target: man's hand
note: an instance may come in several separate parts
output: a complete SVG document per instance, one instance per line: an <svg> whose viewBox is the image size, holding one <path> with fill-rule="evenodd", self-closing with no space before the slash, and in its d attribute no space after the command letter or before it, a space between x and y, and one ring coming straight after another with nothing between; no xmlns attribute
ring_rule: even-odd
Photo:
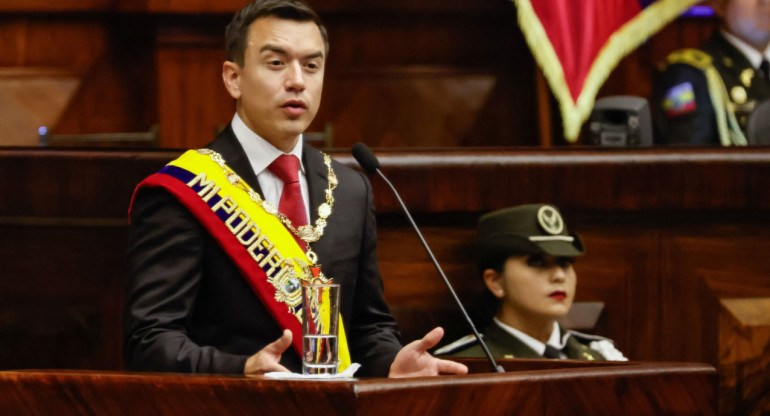
<svg viewBox="0 0 770 416"><path fill-rule="evenodd" d="M400 350L390 368L389 374L389 378L417 377L422 376L435 376L441 373L456 374L465 374L469 371L465 365L455 362L436 358L429 354L427 350L437 345L445 333L441 327L437 327L431 331L423 338L407 345Z"/></svg>
<svg viewBox="0 0 770 416"><path fill-rule="evenodd" d="M281 337L275 341L269 344L252 356L248 358L244 370L245 376L260 375L269 372L291 372L280 364L281 355L292 343L292 331L285 329Z"/></svg>

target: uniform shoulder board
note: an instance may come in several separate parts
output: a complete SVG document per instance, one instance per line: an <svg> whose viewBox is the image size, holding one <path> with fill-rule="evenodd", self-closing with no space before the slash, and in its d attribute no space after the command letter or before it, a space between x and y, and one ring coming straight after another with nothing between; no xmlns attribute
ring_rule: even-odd
<svg viewBox="0 0 770 416"><path fill-rule="evenodd" d="M710 55L698 49L680 49L669 54L666 59L667 65L676 64L687 64L695 67L704 70L712 66L712 59Z"/></svg>
<svg viewBox="0 0 770 416"><path fill-rule="evenodd" d="M434 351L434 355L446 355L454 353L474 345L477 341L476 337L472 333L471 335L467 335ZM480 335L483 337L483 334Z"/></svg>
<svg viewBox="0 0 770 416"><path fill-rule="evenodd" d="M567 333L581 341L582 343L586 343L594 341L600 341L604 340L612 342L612 340L608 338L597 335L589 334L584 333L570 329L566 331Z"/></svg>
<svg viewBox="0 0 770 416"><path fill-rule="evenodd" d="M567 332L589 348L598 352L606 359L612 361L629 361L615 346L614 341L608 338L596 335L587 334L569 329Z"/></svg>

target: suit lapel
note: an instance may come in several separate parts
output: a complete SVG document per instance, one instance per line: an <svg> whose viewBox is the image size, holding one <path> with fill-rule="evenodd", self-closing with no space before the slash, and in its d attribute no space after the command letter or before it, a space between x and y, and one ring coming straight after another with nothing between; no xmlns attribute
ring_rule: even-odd
<svg viewBox="0 0 770 416"><path fill-rule="evenodd" d="M205 146L221 154L227 165L257 192L262 196L262 191L257 180L256 174L253 170L246 154L243 148L233 132L231 125L228 125L217 138L217 139Z"/></svg>
<svg viewBox="0 0 770 416"><path fill-rule="evenodd" d="M307 174L308 188L310 200L309 202L310 214L310 225L315 226L318 215L318 206L326 201L326 191L328 184L328 170L323 161L322 153L305 143L303 145L303 163ZM331 228L331 215L327 220L327 225L322 236L319 241L311 244L311 248L318 254L319 263L323 264L324 259L329 258L330 251L333 246L333 234L330 229Z"/></svg>

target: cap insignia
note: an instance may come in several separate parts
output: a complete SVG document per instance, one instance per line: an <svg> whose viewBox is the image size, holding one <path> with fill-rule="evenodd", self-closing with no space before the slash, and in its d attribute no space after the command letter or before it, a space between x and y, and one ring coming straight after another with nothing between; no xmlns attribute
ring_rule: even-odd
<svg viewBox="0 0 770 416"><path fill-rule="evenodd" d="M537 215L540 226L548 233L555 235L561 233L564 228L564 224L559 212L555 208L546 205L540 208Z"/></svg>

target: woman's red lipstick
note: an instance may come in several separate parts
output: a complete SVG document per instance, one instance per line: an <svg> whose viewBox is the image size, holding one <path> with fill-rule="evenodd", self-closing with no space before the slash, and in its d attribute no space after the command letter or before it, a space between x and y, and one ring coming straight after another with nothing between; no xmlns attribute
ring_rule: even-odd
<svg viewBox="0 0 770 416"><path fill-rule="evenodd" d="M551 293L550 292L549 297L550 297L560 301L563 301L567 296L567 295L565 291L555 291Z"/></svg>

